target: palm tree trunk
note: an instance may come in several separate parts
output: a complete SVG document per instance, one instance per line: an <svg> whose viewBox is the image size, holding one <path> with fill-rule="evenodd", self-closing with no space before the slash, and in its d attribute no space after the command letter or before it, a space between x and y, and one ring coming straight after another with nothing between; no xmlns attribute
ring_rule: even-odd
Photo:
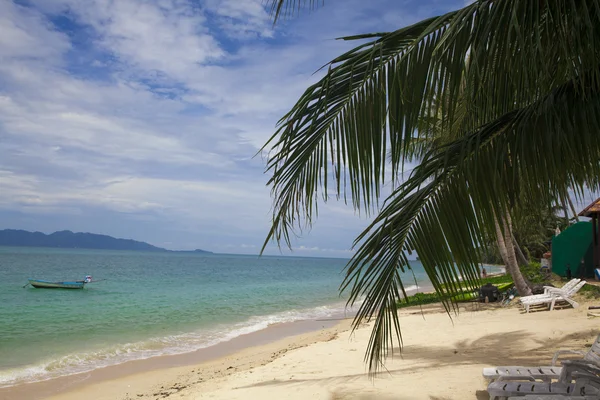
<svg viewBox="0 0 600 400"><path fill-rule="evenodd" d="M565 225L568 226L569 226L569 212L567 208L567 203L563 198L562 210L563 208L563 213L565 221Z"/></svg>
<svg viewBox="0 0 600 400"><path fill-rule="evenodd" d="M514 247L519 267L520 266L525 266L529 264L528 260L525 256L516 240L513 235L512 239L512 243Z"/></svg>
<svg viewBox="0 0 600 400"><path fill-rule="evenodd" d="M568 202L572 212L576 221L579 222L579 218L573 203L571 198L569 197L571 196L567 196Z"/></svg>
<svg viewBox="0 0 600 400"><path fill-rule="evenodd" d="M562 206L564 214L565 224L565 226L568 226L569 224L568 210L567 205L565 200L563 198Z"/></svg>
<svg viewBox="0 0 600 400"><path fill-rule="evenodd" d="M503 227L501 227L497 220L495 221L497 241L501 255L505 263L507 270L513 279L517 291L520 296L525 296L533 294L527 283L522 275L516 260L515 249L512 242L512 238L509 216L502 219Z"/></svg>
<svg viewBox="0 0 600 400"><path fill-rule="evenodd" d="M499 250L500 255L505 265L506 267L507 265L507 251L505 243L503 234L500 226L497 220L495 222L496 234L496 238Z"/></svg>

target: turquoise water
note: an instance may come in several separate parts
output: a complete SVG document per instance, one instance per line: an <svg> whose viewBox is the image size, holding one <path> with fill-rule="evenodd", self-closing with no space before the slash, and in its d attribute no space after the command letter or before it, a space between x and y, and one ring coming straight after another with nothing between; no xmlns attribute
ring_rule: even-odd
<svg viewBox="0 0 600 400"><path fill-rule="evenodd" d="M343 277L343 269L347 261L342 259L221 255L202 255L183 253L159 253L58 249L0 248L0 387L76 373L131 360L187 352L210 346L243 334L262 329L273 323L338 316L344 313L345 298L339 296L338 289ZM28 278L51 280L80 280L86 275L105 280L87 285L84 290L59 290L23 288ZM415 272L420 285L426 281L419 264L415 262ZM412 274L405 283L412 282Z"/></svg>

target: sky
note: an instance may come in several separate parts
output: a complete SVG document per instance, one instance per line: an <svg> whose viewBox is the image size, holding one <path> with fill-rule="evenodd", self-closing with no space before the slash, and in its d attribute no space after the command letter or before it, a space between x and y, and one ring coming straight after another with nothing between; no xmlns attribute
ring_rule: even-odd
<svg viewBox="0 0 600 400"><path fill-rule="evenodd" d="M220 253L258 254L270 227L272 201L265 171L266 159L258 151L275 131L277 121L291 108L303 91L320 77L319 67L356 44L333 39L340 36L393 30L464 5L464 1L428 0L326 0L324 7L284 20L274 26L262 0L0 0L0 229L12 228L49 233L59 230L97 233L143 241L173 250L203 249ZM370 222L342 202L331 201L322 206L314 228L293 241L293 256L350 257L353 240ZM265 254L280 254L276 244L270 243Z"/></svg>

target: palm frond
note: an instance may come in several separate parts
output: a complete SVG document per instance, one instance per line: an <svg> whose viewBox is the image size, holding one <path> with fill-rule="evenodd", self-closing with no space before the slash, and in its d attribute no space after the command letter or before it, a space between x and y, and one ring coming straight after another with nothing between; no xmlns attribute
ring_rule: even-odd
<svg viewBox="0 0 600 400"><path fill-rule="evenodd" d="M464 285L475 288L477 281L477 266L480 256L477 251L485 241L485 233L493 233L494 219L511 210L511 205L519 196L528 198L536 204L551 204L557 194L564 194L573 185L583 181L592 188L599 188L600 162L600 140L583 146L600 133L600 89L582 96L577 82L569 82L528 107L513 111L477 131L439 149L432 150L410 176L388 199L385 206L373 222L357 239L356 245L364 241L349 264L342 289L350 289L349 305L364 298L354 321L354 328L375 316L375 322L367 353L370 369L375 371L392 347L401 341L396 305L406 295L398 272L405 272L410 266L405 255L407 251L416 251L435 290L440 294L449 313L454 305L448 298L459 291L457 283L461 277ZM528 185L515 185L522 181L533 183ZM571 124L566 136L565 123Z"/></svg>
<svg viewBox="0 0 600 400"><path fill-rule="evenodd" d="M330 180L336 182L333 192L338 197L349 198L353 206L368 213L377 208L383 182L398 176L412 150L411 140L427 131L428 117L442 115L441 121L429 118L444 131L470 132L478 128L482 121L489 121L534 100L552 88L592 68L598 56L600 6L594 1L573 3L564 1L540 3L536 0L482 1L439 17L435 17L385 35L346 53L332 61L325 77L308 89L288 114L280 120L279 128L266 145L274 149L266 170L273 175L269 182L275 197L273 227L268 237L289 244L290 233L311 224L320 193L327 200ZM600 83L600 75L594 74L585 82L581 82L581 91ZM461 123L456 127L457 116L462 112ZM548 68L549 60L556 60L552 68Z"/></svg>
<svg viewBox="0 0 600 400"><path fill-rule="evenodd" d="M269 181L274 198L273 225L266 239L291 245L291 235L312 223L320 198L349 198L354 208L366 212L378 211L382 185L396 181L406 162L415 156L433 129L443 133L451 142L436 143L406 181L399 184L372 223L354 244L360 248L349 264L343 287L350 289L350 302L364 298L354 324L376 317L368 351L371 370L377 369L391 345L402 343L395 303L404 295L401 272L410 268L405 251L416 250L435 289L449 296L458 292L457 282L461 276L470 287L476 284L477 247L494 231L494 220L524 198L549 205L553 199L567 196L567 187L581 188L584 184L598 189L600 146L596 136L600 130L600 4L597 0L565 1L514 0L480 1L463 8L381 36L332 60L324 77L305 92L289 113L282 118L277 131L265 146L273 148L266 170L273 175ZM449 313L453 304L444 302Z"/></svg>
<svg viewBox="0 0 600 400"><path fill-rule="evenodd" d="M275 150L266 167L273 175L268 184L272 186L276 201L273 227L265 243L272 238L290 244L290 230L295 226L300 229L303 220L310 224L316 206L317 192L321 187L326 198L329 180L333 176L337 196L345 195L348 187L353 207L369 212L373 208L375 200L380 196L381 186L385 178L387 148L395 149L401 141L406 154L411 147L409 135L402 141L393 136L390 147L388 135L388 91L389 79L382 68L410 50L428 30L433 31L432 25L443 25L448 16L430 19L395 32L370 44L362 45L332 61L329 71L323 79L308 89L290 112L280 120L280 127L265 146L272 146ZM411 115L407 120L407 132L417 126L417 115ZM396 151L391 153L397 165ZM433 51L433 45L429 45L429 52Z"/></svg>
<svg viewBox="0 0 600 400"><path fill-rule="evenodd" d="M275 24L280 17L285 17L293 15L300 12L302 8L314 9L323 4L324 0L319 1L317 0L268 0L266 3Z"/></svg>

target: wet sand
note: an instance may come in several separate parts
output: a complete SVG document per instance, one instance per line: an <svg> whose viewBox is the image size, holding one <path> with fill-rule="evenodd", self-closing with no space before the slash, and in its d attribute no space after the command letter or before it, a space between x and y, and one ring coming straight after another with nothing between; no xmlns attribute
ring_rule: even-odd
<svg viewBox="0 0 600 400"><path fill-rule="evenodd" d="M214 362L217 370L220 362L226 363L231 355L242 354L256 355L250 365L259 364L271 359L271 354L278 354L283 349L290 349L323 340L328 340L334 335L349 330L353 314L348 312L321 320L308 320L270 325L267 329L239 336L229 341L195 351L177 355L168 355L133 361L85 372L38 382L22 384L0 389L0 400L12 400L16 399L39 400L66 393L76 392L80 389L108 382L114 382L124 379L137 382L136 377L145 374L156 375L156 379L161 379L163 376L184 367ZM408 296L417 292L428 292L434 290L429 284L407 291ZM106 399L127 398L116 394L110 394ZM121 388L128 393L132 387L129 383ZM90 398L101 398L99 392ZM261 358L267 353L266 359Z"/></svg>
<svg viewBox="0 0 600 400"><path fill-rule="evenodd" d="M256 400L261 399L333 400L402 399L487 399L486 383L481 374L482 367L498 365L549 365L555 349L587 350L600 330L600 319L588 316L588 305L599 303L579 299L581 307L524 314L518 307L503 308L496 304L469 304L462 306L460 314L451 319L438 304L401 310L400 314L404 345L402 353L396 348L392 357L387 360L385 371L373 380L368 377L364 354L372 328L369 324L359 327L352 335L348 330L350 320L343 320L336 326L285 338L272 343L251 347L218 359L189 366L143 372L93 384L80 385L78 389L66 391L50 398L54 400L95 399L99 400L170 399Z"/></svg>
<svg viewBox="0 0 600 400"><path fill-rule="evenodd" d="M29 383L6 388L0 388L0 400L8 400L21 399L34 400L47 398L53 395L70 391L75 391L83 387L134 375L171 369L205 363L215 360L224 359L231 355L239 352L270 344L274 344L278 348L283 345L287 346L290 337L305 336L311 341L313 337L317 340L337 325L348 326L352 318L340 317L321 320L309 320L271 325L266 329L239 336L229 341L188 353L155 357L147 359L131 361L121 364L98 369L89 372L76 374L40 382Z"/></svg>

